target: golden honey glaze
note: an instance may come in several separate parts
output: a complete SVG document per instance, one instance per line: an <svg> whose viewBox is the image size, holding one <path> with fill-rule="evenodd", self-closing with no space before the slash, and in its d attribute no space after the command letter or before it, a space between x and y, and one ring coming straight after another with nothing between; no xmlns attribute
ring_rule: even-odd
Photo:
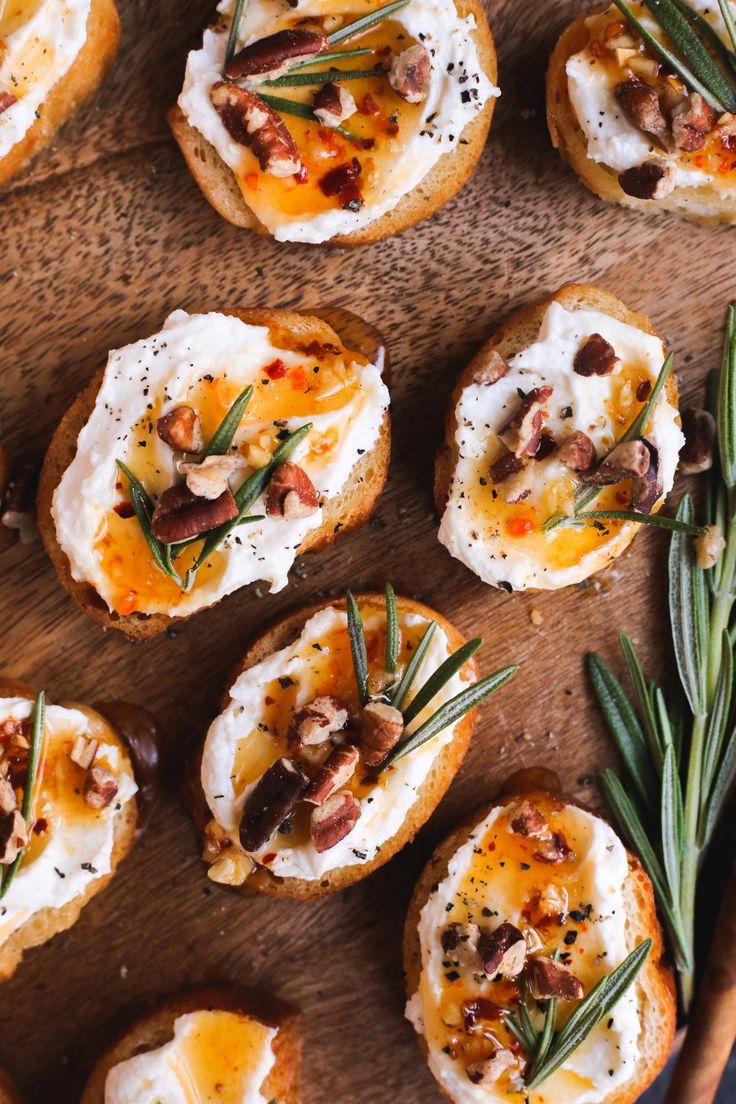
<svg viewBox="0 0 736 1104"><path fill-rule="evenodd" d="M172 1069L180 1082L186 1104L241 1104L254 1074L261 1063L265 1047L270 1046L269 1029L254 1018L228 1011L214 1009L194 1013L194 1025L179 1042L169 1059Z"/></svg>
<svg viewBox="0 0 736 1104"><path fill-rule="evenodd" d="M9 36L30 21L42 5L43 0L0 0L0 40Z"/></svg>

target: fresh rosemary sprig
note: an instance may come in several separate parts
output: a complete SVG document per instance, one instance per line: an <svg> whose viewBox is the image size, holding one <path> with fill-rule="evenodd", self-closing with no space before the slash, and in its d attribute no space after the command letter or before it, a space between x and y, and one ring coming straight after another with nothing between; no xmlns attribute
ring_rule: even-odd
<svg viewBox="0 0 736 1104"><path fill-rule="evenodd" d="M624 779L613 771L603 773L602 784L619 823L650 877L667 927L679 975L682 1004L687 1011L693 995L695 959L694 946L696 891L699 871L736 776L736 709L733 653L736 617L736 308L730 306L718 387L710 389L718 431L720 461L712 468L709 491L700 512L707 524L718 526L727 543L714 567L699 568L692 539L685 532L673 532L669 556L669 612L681 694L666 696L658 686L646 680L630 639L620 638L633 688L633 704L608 666L596 654L588 657L591 681L624 765ZM695 505L692 495L683 496L676 518L687 525L695 524Z"/></svg>
<svg viewBox="0 0 736 1104"><path fill-rule="evenodd" d="M386 618L386 639L385 666L387 673L395 675L400 643L400 636L397 604L394 589L391 583L387 582L385 588Z"/></svg>
<svg viewBox="0 0 736 1104"><path fill-rule="evenodd" d="M245 0L235 0L235 4L234 11L226 48L225 62L226 67L232 59L236 51L240 25L245 4Z"/></svg>
<svg viewBox="0 0 736 1104"><path fill-rule="evenodd" d="M582 511L561 521L556 528L580 525L590 522L604 522L610 520L620 520L642 524L688 534L692 536L700 536L705 535L706 531L704 527L688 523L676 518L672 518L658 514L647 514L642 512L630 510L607 510L605 511Z"/></svg>
<svg viewBox="0 0 736 1104"><path fill-rule="evenodd" d="M28 764L21 811L29 837L33 826L31 822L34 797L39 768L43 755L45 731L45 693L41 691L36 695L32 717L32 727L28 757ZM3 875L3 866L0 866L0 901L4 898L9 890L22 861L25 848L19 850L15 859Z"/></svg>
<svg viewBox="0 0 736 1104"><path fill-rule="evenodd" d="M320 126L320 121L308 104L259 92L260 98L280 113L303 118L311 121ZM329 128L361 148L366 148L366 143L362 138L343 126Z"/></svg>
<svg viewBox="0 0 736 1104"><path fill-rule="evenodd" d="M184 585L172 564L172 546L166 545L155 537L152 531L151 522L154 510L154 503L139 480L122 461L116 460L117 467L128 480L131 501L138 523L150 550L155 563L161 572L174 580L180 586Z"/></svg>
<svg viewBox="0 0 736 1104"><path fill-rule="evenodd" d="M613 1L646 44L694 91L700 93L716 110L732 112L736 111L736 89L734 64L736 56L732 54L733 61L724 58L724 54L731 54L728 48L710 27L710 33L704 30L705 21L682 0L644 0L645 5L673 47L674 51L652 34L624 0ZM725 0L718 0L730 35L733 22ZM715 33L722 45L716 47L712 38Z"/></svg>
<svg viewBox="0 0 736 1104"><path fill-rule="evenodd" d="M359 609L352 593L348 590L346 598L348 629L353 664L360 705L364 706L369 700L369 672L364 631Z"/></svg>
<svg viewBox="0 0 736 1104"><path fill-rule="evenodd" d="M226 455L230 448L247 406L253 394L253 385L249 385L245 390L240 393L233 403L207 445L200 455L202 459L214 455Z"/></svg>
<svg viewBox="0 0 736 1104"><path fill-rule="evenodd" d="M364 32L409 4L411 0L392 0L392 2L376 10L353 21L329 35L328 40L331 46L334 46Z"/></svg>
<svg viewBox="0 0 736 1104"><path fill-rule="evenodd" d="M305 61L298 61L291 67L290 72L300 70L329 62L331 63L338 60L344 60L367 56L375 53L375 49L368 47L338 51L331 51Z"/></svg>
<svg viewBox="0 0 736 1104"><path fill-rule="evenodd" d="M281 77L263 82L263 87L295 87L344 81L349 81L384 76L386 71L378 67L364 70L343 70L335 68L322 71L297 72L291 71Z"/></svg>

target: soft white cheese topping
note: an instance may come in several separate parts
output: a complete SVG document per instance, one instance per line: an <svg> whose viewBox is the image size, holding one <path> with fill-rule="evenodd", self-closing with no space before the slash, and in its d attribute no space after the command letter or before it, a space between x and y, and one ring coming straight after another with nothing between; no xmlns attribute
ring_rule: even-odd
<svg viewBox="0 0 736 1104"><path fill-rule="evenodd" d="M445 958L440 937L451 918L463 883L473 863L473 851L505 810L497 806L476 828L448 864L448 873L422 909L419 926L422 966L419 988L407 1004L406 1015L417 1031L425 1036L429 1050L429 1066L441 1086L455 1104L502 1104L518 1096L491 1085L472 1085L461 1064L442 1051L443 1035L436 1022L446 969L442 964ZM596 922L588 924L576 943L576 950L585 949L585 957L604 956L607 968L615 969L633 948L627 946L627 921L623 886L628 874L627 852L609 825L587 812L569 805L564 811L567 839L575 838L576 862L575 893L592 905ZM639 1053L638 1040L640 1030L636 991L633 986L616 1005L610 1029L604 1024L595 1029L569 1059L535 1091L517 1098L536 1104L598 1104L632 1078ZM521 912L524 903L513 897L514 878L484 876L476 895L496 915L492 926L507 921L523 929L529 924Z"/></svg>
<svg viewBox="0 0 736 1104"><path fill-rule="evenodd" d="M87 38L87 22L92 0L41 0L34 12L32 3L28 5L32 16L1 40L0 51L0 91L14 95L17 101L0 114L0 158L5 156L25 135L35 121L51 91L70 69ZM16 0L8 0L11 11Z"/></svg>
<svg viewBox="0 0 736 1104"><path fill-rule="evenodd" d="M598 332L613 346L622 365L636 365L644 379L657 380L666 355L660 339L592 309L570 311L553 301L546 312L537 341L510 359L506 375L493 385L471 384L463 390L456 408L458 460L448 501L439 532L439 540L485 582L495 585L508 582L514 591L529 588L552 589L577 583L608 564L632 539L637 525L625 522L617 533L599 541L573 564L554 567L553 548L571 537L569 528L534 535L534 541L508 535L500 525L494 524L490 485L480 494L487 499L488 513L479 515L468 500L468 487L476 488L479 475L487 479L500 432L519 405L518 389L525 393L538 386L550 385L555 389L545 408L549 415L544 424L559 442L578 429L590 436L600 455L610 449L625 427L613 423L609 405L620 390L617 366L611 375L585 377L573 372L573 361L584 339ZM663 391L655 406L645 436L658 450L660 484L664 495L671 490L684 437L676 421L678 415ZM538 484L524 504L532 507L546 485L569 478L569 471L553 456L534 464Z"/></svg>
<svg viewBox="0 0 736 1104"><path fill-rule="evenodd" d="M620 173L636 166L653 157L660 159L668 156L646 136L624 112L614 94L617 81L614 75L594 59L591 50L587 48L568 59L566 66L570 99L580 126L587 139L589 158ZM733 190L733 183L722 176L706 172L674 155L671 160L676 187L701 187L707 184L724 193ZM688 0L689 6L707 19L727 45L732 45L717 3L712 0ZM642 4L636 14L651 33L661 41L667 42L662 30ZM736 1L728 0L729 5L736 19ZM592 16L588 22L596 22L601 16ZM618 9L612 9L620 20Z"/></svg>
<svg viewBox="0 0 736 1104"><path fill-rule="evenodd" d="M321 691L310 684L310 669L304 657L314 643L329 649L329 633L347 624L345 613L330 607L310 617L296 642L276 653L242 673L231 688L229 706L215 720L208 731L203 754L201 776L203 789L212 814L223 828L237 835L246 799L257 781L236 792L233 782L234 764L239 745L248 740L263 717L265 688L277 678L287 677L299 684L296 709L308 703ZM441 751L452 740L456 726L452 726L397 761L392 770L383 775L382 783L360 798L361 815L354 829L338 845L319 855L310 840L296 848L290 845L290 837L277 832L255 857L276 855L267 867L277 876L316 880L329 870L371 861L401 827ZM451 653L445 633L438 627L414 681L415 692ZM414 731L433 711L467 686L457 673L430 704L411 724ZM386 621L382 611L361 611L367 633L375 625ZM402 626L424 625L428 622L414 614L402 614L399 619Z"/></svg>
<svg viewBox="0 0 736 1104"><path fill-rule="evenodd" d="M421 120L412 134L404 136L400 157L394 161L379 194L366 202L358 212L336 209L307 217L275 210L258 213L276 240L319 243L366 226L388 212L427 175L444 153L455 149L463 131L490 98L501 94L483 74L472 35L476 25L473 17L459 18L453 0L413 0L391 17L402 24L409 36L422 40L431 53L432 69L429 92L421 113ZM206 30L201 48L189 54L183 89L178 102L187 119L215 148L223 160L236 174L244 164L244 149L230 137L210 100L210 89L222 76L228 33L228 28ZM253 0L247 5L241 26L241 40L248 43L274 32L283 20L284 7L280 0ZM299 17L322 16L326 13L324 0L302 0L299 5ZM227 16L232 14L234 0L222 0L217 10ZM366 4L357 5L354 18L366 11ZM342 7L339 14L347 17L352 7ZM348 45L361 45L358 37Z"/></svg>
<svg viewBox="0 0 736 1104"><path fill-rule="evenodd" d="M213 1024L220 1023L223 1016L241 1022L252 1041L244 1063L232 1053L221 1070L223 1088L218 1091L227 1093L227 1100L243 1104L265 1104L266 1098L261 1089L275 1062L272 1043L278 1031L251 1020L246 1021L232 1013L202 1011L181 1015L175 1021L173 1038L161 1047L135 1056L113 1067L108 1074L105 1085L104 1104L190 1104L206 1097L200 1095L206 1088L199 1083L200 1062L192 1059L192 1051L197 1051L198 1035L208 1028L208 1021L215 1017ZM242 1083L242 1095L233 1095L239 1089L229 1083L232 1076L237 1076ZM209 1074L218 1072L208 1069Z"/></svg>
<svg viewBox="0 0 736 1104"><path fill-rule="evenodd" d="M79 435L76 455L54 494L52 510L60 546L67 555L73 577L91 584L111 608L119 589L102 566L96 546L104 518L118 500L116 458L123 459L129 447L135 452L133 428L148 412L151 402L163 400L163 411L189 399L189 389L206 376L226 376L241 389L261 379L263 367L278 357L288 366L305 362L305 356L274 346L266 327L247 325L237 318L216 313L193 315L177 310L168 318L159 334L110 353L105 375L90 418ZM313 515L295 520L267 517L263 521L236 529L226 541L224 571L200 571L194 589L174 606L150 596L136 606L139 612L184 616L212 604L238 588L257 580L267 580L274 592L286 586L289 572L305 535L322 524L323 511L321 507ZM351 399L339 409L302 417L285 419L285 427L292 432L311 421L314 428L289 458L306 469L322 499L337 496L361 455L375 446L390 399L376 366L353 364L360 385ZM179 480L173 451L153 434L145 441L147 463L155 463L161 490ZM272 420L257 421L247 410L234 444L274 429ZM337 444L320 462L308 460L311 439L329 432L336 434ZM253 515L265 515L264 495L252 507ZM128 464L137 474L134 456Z"/></svg>
<svg viewBox="0 0 736 1104"><path fill-rule="evenodd" d="M0 902L0 945L31 917L45 909L58 909L87 891L91 883L110 873L116 818L138 789L118 746L101 744L96 761L117 776L119 789L115 801L105 809L94 811L85 806L83 816L76 818L70 816L69 794L61 792L53 776L44 781L37 806L38 812L48 824L43 837L32 837L31 854L21 864L7 894ZM46 759L50 764L57 755L65 755L77 735L91 737L90 720L81 710L49 704L45 716ZM33 704L25 698L0 698L0 722L25 719L31 716Z"/></svg>

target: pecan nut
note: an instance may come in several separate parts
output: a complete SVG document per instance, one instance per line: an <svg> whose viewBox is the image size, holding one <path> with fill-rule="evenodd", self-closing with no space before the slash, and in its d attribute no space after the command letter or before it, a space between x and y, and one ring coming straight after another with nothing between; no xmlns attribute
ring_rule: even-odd
<svg viewBox="0 0 736 1104"><path fill-rule="evenodd" d="M581 999L584 991L582 984L578 978L562 965L551 958L540 955L532 959L530 968L531 988L532 996L536 999L545 999L552 998L569 1001Z"/></svg>
<svg viewBox="0 0 736 1104"><path fill-rule="evenodd" d="M312 746L322 744L328 741L332 735L344 729L348 720L348 711L337 699L329 695L324 695L314 699L296 712L293 719L293 731L299 746Z"/></svg>
<svg viewBox="0 0 736 1104"><path fill-rule="evenodd" d="M93 763L98 749L98 741L94 739L89 739L80 733L76 738L70 752L70 759L84 770L89 770Z"/></svg>
<svg viewBox="0 0 736 1104"><path fill-rule="evenodd" d="M84 781L83 794L85 803L93 809L102 809L108 807L115 798L118 792L118 782L114 774L106 768L92 766L88 771Z"/></svg>
<svg viewBox="0 0 736 1104"><path fill-rule="evenodd" d="M500 494L504 501L509 504L516 504L526 499L531 495L536 478L533 464L527 464L504 480Z"/></svg>
<svg viewBox="0 0 736 1104"><path fill-rule="evenodd" d="M548 865L557 865L563 862L574 861L576 856L574 852L569 846L563 833L559 831L553 831L548 839L541 841L539 847L533 854L534 859Z"/></svg>
<svg viewBox="0 0 736 1104"><path fill-rule="evenodd" d="M441 941L443 952L452 960L455 965L464 966L476 965L479 960L478 946L481 934L478 925L471 923L452 923L442 932Z"/></svg>
<svg viewBox="0 0 736 1104"><path fill-rule="evenodd" d="M696 152L704 147L707 136L714 127L718 118L718 111L708 103L700 93L692 92L686 101L674 108L672 115L672 130L675 143L678 149L687 152Z"/></svg>
<svg viewBox="0 0 736 1104"><path fill-rule="evenodd" d="M277 32L247 45L237 52L225 67L225 74L231 81L256 77L260 80L275 79L284 74L297 59L304 62L328 51L330 47L328 38L320 33L299 29L290 29Z"/></svg>
<svg viewBox="0 0 736 1104"><path fill-rule="evenodd" d="M210 92L211 100L229 134L238 143L250 147L258 160L262 172L282 178L296 174L301 169L301 160L296 143L278 113L253 91L225 82L216 82Z"/></svg>
<svg viewBox="0 0 736 1104"><path fill-rule="evenodd" d="M484 386L493 385L506 375L507 369L506 363L499 353L494 350L489 355L485 364L474 372L471 382L475 385Z"/></svg>
<svg viewBox="0 0 736 1104"><path fill-rule="evenodd" d="M499 432L500 437L515 457L534 456L540 444L542 431L544 406L553 393L553 388L548 385L532 388L523 399L517 412Z"/></svg>
<svg viewBox="0 0 736 1104"><path fill-rule="evenodd" d="M618 359L613 346L598 333L594 333L585 341L576 354L573 365L573 369L577 374L587 377L594 375L602 376L610 374L613 370Z"/></svg>
<svg viewBox="0 0 736 1104"><path fill-rule="evenodd" d="M500 484L506 481L510 477L520 472L524 466L524 461L516 456L511 452L506 452L493 463L488 471L491 479L494 484Z"/></svg>
<svg viewBox="0 0 736 1104"><path fill-rule="evenodd" d="M720 528L716 525L705 526L706 533L696 538L694 542L697 564L702 570L707 570L715 566L722 554L726 546L726 542L722 535Z"/></svg>
<svg viewBox="0 0 736 1104"><path fill-rule="evenodd" d="M635 477L632 482L632 493L631 504L633 509L642 513L650 513L661 494L662 490L659 479L659 456L658 451L650 441L644 442L649 452L649 463L646 471L643 475Z"/></svg>
<svg viewBox="0 0 736 1104"><path fill-rule="evenodd" d="M18 101L14 94L0 90L0 115Z"/></svg>
<svg viewBox="0 0 736 1104"><path fill-rule="evenodd" d="M624 193L634 198L645 200L657 200L665 198L671 194L675 188L674 174L671 166L665 162L652 160L626 170L619 175L619 183Z"/></svg>
<svg viewBox="0 0 736 1104"><path fill-rule="evenodd" d="M542 890L534 894L528 903L527 910L534 925L543 925L553 921L562 924L566 921L569 910L569 900L567 891L565 887L559 887L550 883Z"/></svg>
<svg viewBox="0 0 736 1104"><path fill-rule="evenodd" d="M196 453L201 451L203 447L203 441L200 420L198 415L192 407L186 404L178 404L164 415L158 418L156 426L158 437L171 447L180 451Z"/></svg>
<svg viewBox="0 0 736 1104"><path fill-rule="evenodd" d="M697 474L708 470L712 467L714 452L713 447L716 428L714 417L708 410L689 408L681 411L682 427L686 442L680 453L680 471L684 474Z"/></svg>
<svg viewBox="0 0 736 1104"><path fill-rule="evenodd" d="M500 975L510 978L516 977L523 971L526 959L527 949L526 941L522 931L506 921L492 932L482 932L478 947L482 969L490 977Z"/></svg>
<svg viewBox="0 0 736 1104"><path fill-rule="evenodd" d="M20 812L16 809L4 816L0 816L0 865L8 865L14 862L20 850L28 844L28 833L25 821Z"/></svg>
<svg viewBox="0 0 736 1104"><path fill-rule="evenodd" d="M590 437L582 431L578 430L574 432L562 442L557 452L557 460L572 471L581 472L590 470L596 462L597 456L595 447Z"/></svg>
<svg viewBox="0 0 736 1104"><path fill-rule="evenodd" d="M316 852L322 853L332 848L348 836L355 826L361 815L361 804L350 791L342 790L334 794L321 805L314 808L310 818L310 833Z"/></svg>
<svg viewBox="0 0 736 1104"><path fill-rule="evenodd" d="M669 138L669 128L661 106L657 90L639 79L633 78L616 85L615 95L625 112L644 133L652 137L665 149Z"/></svg>
<svg viewBox="0 0 736 1104"><path fill-rule="evenodd" d="M229 490L229 480L232 474L248 466L245 459L238 455L210 455L200 462L183 462L178 465L178 470L185 475L186 485L190 492L197 497L212 500L218 499L224 493Z"/></svg>
<svg viewBox="0 0 736 1104"><path fill-rule="evenodd" d="M460 1007L463 1020L463 1028L467 1034L477 1030L485 1032L487 1023L502 1020L506 1013L500 1006L483 997L464 1001Z"/></svg>
<svg viewBox="0 0 736 1104"><path fill-rule="evenodd" d="M274 832L287 818L302 798L309 784L309 779L293 762L285 758L279 758L263 775L249 795L245 803L239 831L241 844L246 852L257 852L270 840Z"/></svg>
<svg viewBox="0 0 736 1104"><path fill-rule="evenodd" d="M275 468L269 483L266 501L266 512L268 516L285 518L290 520L309 516L315 513L319 507L319 497L317 491L305 470L294 463L284 462Z"/></svg>
<svg viewBox="0 0 736 1104"><path fill-rule="evenodd" d="M344 85L333 82L328 82L321 87L314 97L313 112L324 126L334 128L350 118L357 110L356 102L352 94Z"/></svg>
<svg viewBox="0 0 736 1104"><path fill-rule="evenodd" d="M0 816L6 816L14 811L17 807L17 800L15 790L9 778L0 775Z"/></svg>
<svg viewBox="0 0 736 1104"><path fill-rule="evenodd" d="M354 745L334 749L313 778L304 796L304 801L318 806L322 805L349 781L354 773L359 761L359 751Z"/></svg>
<svg viewBox="0 0 736 1104"><path fill-rule="evenodd" d="M583 481L595 486L603 486L612 485L627 479L646 477L651 463L651 451L643 440L639 439L620 443L608 454L594 470L584 474Z"/></svg>
<svg viewBox="0 0 736 1104"><path fill-rule="evenodd" d="M422 44L416 44L392 58L389 69L388 76L390 85L399 96L410 103L421 103L427 98L431 73L431 59L427 50Z"/></svg>
<svg viewBox="0 0 736 1104"><path fill-rule="evenodd" d="M490 1085L495 1083L505 1074L517 1066L516 1058L510 1050L503 1048L499 1048L486 1058L466 1065L466 1073L470 1081L476 1085Z"/></svg>
<svg viewBox="0 0 736 1104"><path fill-rule="evenodd" d="M551 833L546 819L540 809L529 799L525 799L514 809L510 822L511 831L526 838L548 839Z"/></svg>
<svg viewBox="0 0 736 1104"><path fill-rule="evenodd" d="M361 749L365 763L371 767L379 766L389 753L398 743L404 731L404 722L402 713L394 707L382 702L369 702L363 709L361 721Z"/></svg>
<svg viewBox="0 0 736 1104"><path fill-rule="evenodd" d="M166 544L176 543L199 536L237 517L238 508L234 498L230 491L226 490L219 498L212 500L193 495L184 482L164 491L157 504L151 520L151 529L155 538Z"/></svg>

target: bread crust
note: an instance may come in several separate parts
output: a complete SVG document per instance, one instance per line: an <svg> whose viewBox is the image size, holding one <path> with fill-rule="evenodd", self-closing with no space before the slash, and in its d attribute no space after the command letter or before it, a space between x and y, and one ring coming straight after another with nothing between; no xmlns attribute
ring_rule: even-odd
<svg viewBox="0 0 736 1104"><path fill-rule="evenodd" d="M443 154L435 166L413 191L404 196L394 208L364 227L347 234L338 235L320 244L329 247L357 246L375 243L402 232L434 214L460 191L472 174L485 146L495 106L495 98L491 97L484 107L461 133L467 144ZM233 173L210 144L187 120L176 103L167 114L167 120L191 173L207 200L221 216L238 227L252 230L264 236L272 236L247 205ZM498 80L498 68L495 44L484 8L479 0L454 0L459 17L475 16L476 28L472 35L483 71L494 85Z"/></svg>
<svg viewBox="0 0 736 1104"><path fill-rule="evenodd" d="M475 374L485 368L494 354L500 354L506 362L536 340L546 311L554 301L567 310L592 309L605 313L618 320L663 340L646 315L631 310L613 294L588 284L567 284L553 294L514 313L484 344L463 370L453 391L445 420L445 439L436 453L434 475L434 496L436 509L440 516L444 513L451 490L453 476L459 457L456 441L457 423L456 408L463 390L470 385ZM671 373L665 385L666 398L674 407L678 407L679 395L676 377ZM621 551L632 542L636 534L632 527L630 539ZM657 512L664 506L662 500L653 512ZM526 592L534 592L536 588L529 587Z"/></svg>
<svg viewBox="0 0 736 1104"><path fill-rule="evenodd" d="M14 1080L6 1070L0 1068L0 1104L23 1104L20 1092Z"/></svg>
<svg viewBox="0 0 736 1104"><path fill-rule="evenodd" d="M246 1015L279 1030L272 1044L276 1061L264 1085L265 1099L276 1100L281 1104L299 1104L299 1078L301 1058L301 1041L297 1020L298 1013L294 1006L258 991L228 986L213 986L191 990L170 998L149 1012L145 1012L134 1019L113 1045L106 1050L95 1065L83 1092L80 1104L104 1104L104 1093L107 1076L113 1067L136 1054L158 1048L172 1039L175 1020L188 1013L211 1008Z"/></svg>
<svg viewBox="0 0 736 1104"><path fill-rule="evenodd" d="M665 1065L670 1053L676 1025L676 996L672 969L666 964L662 932L657 916L652 884L637 859L627 851L629 873L626 882L626 894L635 904L636 911L627 930L628 940L627 949L631 952L643 939L652 938L652 949L636 981L642 1024L651 1027L652 1009L656 1009L659 1018L654 1026L658 1045L654 1057L637 1063L637 1074L629 1083L603 1098L600 1104L633 1104ZM411 897L404 928L403 945L403 960L407 999L412 998L418 987L422 969L421 950L418 929L422 909L436 887L447 875L448 865L455 853L467 840L471 831L496 807L511 804L523 795L504 792L502 796L465 817L437 847L424 868ZM591 809L565 794L555 793L548 795L597 816ZM428 1050L424 1036L416 1034L418 1044L426 1059ZM544 791L524 789L523 797L533 797L535 792L542 795ZM452 1101L451 1097L440 1088L443 1096Z"/></svg>
<svg viewBox="0 0 736 1104"><path fill-rule="evenodd" d="M710 186L694 187L677 187L671 195L659 200L643 200L627 195L619 185L618 172L589 158L586 137L579 123L569 95L566 65L570 57L584 49L589 39L586 23L588 15L584 14L579 17L563 32L552 54L547 73L546 88L547 120L552 143L589 189L602 199L643 213L664 212L675 214L700 225L731 224L736 223L736 196L728 202Z"/></svg>
<svg viewBox="0 0 736 1104"><path fill-rule="evenodd" d="M241 892L283 898L306 899L322 897L360 881L384 864L408 843L426 822L445 794L461 765L470 743L476 714L474 709L459 722L454 738L441 752L400 830L382 845L380 853L368 862L334 869L318 880L278 877L260 866L240 888ZM345 599L332 599L312 603L279 620L253 642L232 673L220 703L221 712L230 702L229 692L239 675L297 639L305 624L314 614L328 607L345 608ZM200 836L211 816L201 784L201 750L188 766L185 796ZM397 596L399 613L415 613L435 620L446 635L450 649L458 649L466 640L451 623L433 609L413 599ZM383 602L384 596L375 591L355 595L357 601ZM477 666L472 659L468 665L477 679Z"/></svg>
<svg viewBox="0 0 736 1104"><path fill-rule="evenodd" d="M72 576L68 559L58 542L51 510L54 493L64 473L74 459L79 434L91 415L105 371L104 367L99 370L62 418L48 447L41 472L37 497L37 525L45 548L63 586L84 613L105 629L115 629L134 640L150 639L164 631L172 622L187 620L192 614L182 617L170 617L164 614L134 614L126 616L111 612L91 584L75 580ZM343 493L325 502L322 525L307 535L300 548L301 553L327 547L339 537L363 525L373 514L387 477L391 445L390 417L387 410L376 446L362 456L354 466ZM321 317L274 309L229 309L222 312L239 318L249 325L282 326L308 341L316 340L322 343L340 341L339 334Z"/></svg>
<svg viewBox="0 0 736 1104"><path fill-rule="evenodd" d="M103 81L116 56L120 35L120 20L114 0L92 0L87 23L87 35L84 45L66 74L51 90L36 120L20 141L16 143L0 161L0 186L23 170L37 153L48 146L61 126L66 122L82 103L92 95Z"/></svg>

